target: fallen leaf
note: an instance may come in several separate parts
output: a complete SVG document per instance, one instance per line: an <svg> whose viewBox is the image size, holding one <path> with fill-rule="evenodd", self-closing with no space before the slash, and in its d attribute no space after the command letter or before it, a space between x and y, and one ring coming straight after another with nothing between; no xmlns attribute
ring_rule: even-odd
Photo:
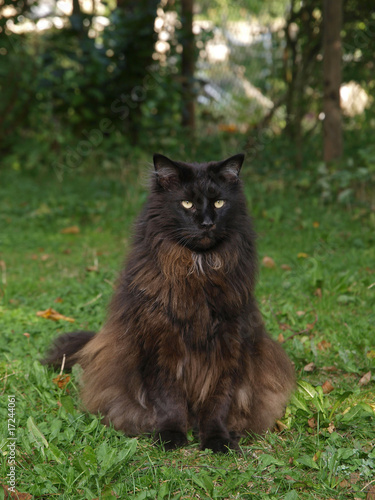
<svg viewBox="0 0 375 500"><path fill-rule="evenodd" d="M350 483L345 479L343 480L339 483L339 484L341 488L346 488L350 487Z"/></svg>
<svg viewBox="0 0 375 500"><path fill-rule="evenodd" d="M298 258L308 258L308 254L304 252L299 252L297 255Z"/></svg>
<svg viewBox="0 0 375 500"><path fill-rule="evenodd" d="M338 370L336 366L326 366L322 367L322 370L325 371L330 372L334 372Z"/></svg>
<svg viewBox="0 0 375 500"><path fill-rule="evenodd" d="M262 263L265 267L270 268L275 268L276 266L275 262L271 257L267 256L266 256L262 259Z"/></svg>
<svg viewBox="0 0 375 500"><path fill-rule="evenodd" d="M322 292L321 288L317 288L314 293L314 295L318 297L319 298L323 297L322 296Z"/></svg>
<svg viewBox="0 0 375 500"><path fill-rule="evenodd" d="M334 387L329 380L326 380L322 385L322 389L324 394L328 394L334 390Z"/></svg>
<svg viewBox="0 0 375 500"><path fill-rule="evenodd" d="M237 125L233 124L219 124L218 127L219 130L222 131L232 133L236 132L238 129Z"/></svg>
<svg viewBox="0 0 375 500"><path fill-rule="evenodd" d="M331 347L331 343L323 339L322 341L318 342L317 347L320 351L325 351Z"/></svg>
<svg viewBox="0 0 375 500"><path fill-rule="evenodd" d="M305 311L297 311L296 314L298 317L301 317L305 315Z"/></svg>
<svg viewBox="0 0 375 500"><path fill-rule="evenodd" d="M60 389L64 389L70 380L70 376L68 375L59 375L52 380L54 384L56 384Z"/></svg>
<svg viewBox="0 0 375 500"><path fill-rule="evenodd" d="M28 338L30 337L30 334L26 332L23 334L23 335Z"/></svg>
<svg viewBox="0 0 375 500"><path fill-rule="evenodd" d="M285 323L279 323L279 327L284 331L286 330L290 330L291 329L290 325L289 325Z"/></svg>
<svg viewBox="0 0 375 500"><path fill-rule="evenodd" d="M309 372L313 372L315 369L315 363L312 362L308 363L308 364L304 366L304 371Z"/></svg>
<svg viewBox="0 0 375 500"><path fill-rule="evenodd" d="M278 342L281 343L285 342L285 339L282 333L281 332L278 336Z"/></svg>
<svg viewBox="0 0 375 500"><path fill-rule="evenodd" d="M292 269L291 266L290 266L286 264L283 264L279 267L281 267L281 269L289 271Z"/></svg>
<svg viewBox="0 0 375 500"><path fill-rule="evenodd" d="M278 430L279 431L281 432L287 429L288 428L287 425L286 425L282 422L280 420L276 420L276 422L275 423Z"/></svg>
<svg viewBox="0 0 375 500"><path fill-rule="evenodd" d="M331 434L335 431L335 427L333 423L331 422L328 427L327 429L330 434Z"/></svg>
<svg viewBox="0 0 375 500"><path fill-rule="evenodd" d="M65 234L76 234L80 233L80 230L78 226L69 226L71 227L67 227L61 230L60 233Z"/></svg>
<svg viewBox="0 0 375 500"><path fill-rule="evenodd" d="M50 255L48 254L43 254L40 258L41 261L45 261L49 259Z"/></svg>
<svg viewBox="0 0 375 500"><path fill-rule="evenodd" d="M58 297L53 301L56 303L62 303L63 301L64 300L60 297Z"/></svg>
<svg viewBox="0 0 375 500"><path fill-rule="evenodd" d="M313 429L317 427L317 423L315 419L315 418L311 417L313 418L308 419L308 426Z"/></svg>
<svg viewBox="0 0 375 500"><path fill-rule="evenodd" d="M320 224L318 221L314 221L313 223L313 227L315 228L319 228Z"/></svg>
<svg viewBox="0 0 375 500"><path fill-rule="evenodd" d="M370 382L371 378L371 370L361 377L361 378L358 383L359 386L363 386L368 384Z"/></svg>
<svg viewBox="0 0 375 500"><path fill-rule="evenodd" d="M20 500L32 500L32 495L25 493L18 492L15 488L14 491L10 491L8 486L4 485L2 485L2 486L4 490L4 499L7 500L11 500L15 499Z"/></svg>
<svg viewBox="0 0 375 500"><path fill-rule="evenodd" d="M98 272L99 270L98 266L92 265L94 266L90 266L86 267L86 270L89 272Z"/></svg>
<svg viewBox="0 0 375 500"><path fill-rule="evenodd" d="M372 350L368 351L366 355L368 359L375 359L375 350Z"/></svg>
<svg viewBox="0 0 375 500"><path fill-rule="evenodd" d="M373 485L368 489L367 493L366 500L375 500L375 486Z"/></svg>
<svg viewBox="0 0 375 500"><path fill-rule="evenodd" d="M75 321L75 319L67 317L59 313L53 309L49 308L44 311L39 311L35 314L38 316L46 319L50 319L55 321L62 320L73 322Z"/></svg>
<svg viewBox="0 0 375 500"><path fill-rule="evenodd" d="M316 322L308 324L307 323L305 329L309 331L313 329L314 327Z"/></svg>

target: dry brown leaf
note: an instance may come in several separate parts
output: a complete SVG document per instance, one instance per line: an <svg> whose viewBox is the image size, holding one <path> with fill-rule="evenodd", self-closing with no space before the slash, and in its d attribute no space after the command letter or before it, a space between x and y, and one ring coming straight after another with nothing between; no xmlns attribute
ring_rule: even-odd
<svg viewBox="0 0 375 500"><path fill-rule="evenodd" d="M322 292L321 288L317 288L314 293L314 295L318 297L319 298L323 297L322 296Z"/></svg>
<svg viewBox="0 0 375 500"><path fill-rule="evenodd" d="M289 271L292 269L291 266L290 266L286 264L283 264L279 267L281 267L281 269Z"/></svg>
<svg viewBox="0 0 375 500"><path fill-rule="evenodd" d="M308 363L308 364L304 366L304 371L309 372L313 372L315 369L315 363L312 362Z"/></svg>
<svg viewBox="0 0 375 500"><path fill-rule="evenodd" d="M48 254L43 254L40 258L41 261L45 261L49 259L50 255Z"/></svg>
<svg viewBox="0 0 375 500"><path fill-rule="evenodd" d="M298 317L301 317L305 315L305 311L297 311L296 314Z"/></svg>
<svg viewBox="0 0 375 500"><path fill-rule="evenodd" d="M30 337L30 334L26 332L23 334L23 335L28 338Z"/></svg>
<svg viewBox="0 0 375 500"><path fill-rule="evenodd" d="M317 423L315 419L315 418L311 417L313 418L308 419L308 426L313 429L317 427Z"/></svg>
<svg viewBox="0 0 375 500"><path fill-rule="evenodd" d="M78 226L71 226L69 227L63 228L60 232L60 233L65 234L76 234L80 233L80 230Z"/></svg>
<svg viewBox="0 0 375 500"><path fill-rule="evenodd" d="M313 329L314 327L316 322L308 324L307 323L305 329L309 331Z"/></svg>
<svg viewBox="0 0 375 500"><path fill-rule="evenodd" d="M349 482L345 479L343 480L339 483L339 484L341 488L347 488L351 486Z"/></svg>
<svg viewBox="0 0 375 500"><path fill-rule="evenodd" d="M235 124L227 124L223 123L218 125L219 130L222 131L232 133L236 132L238 129L237 125Z"/></svg>
<svg viewBox="0 0 375 500"><path fill-rule="evenodd" d="M320 351L324 351L328 350L331 346L331 343L323 339L322 341L318 342L317 347Z"/></svg>
<svg viewBox="0 0 375 500"><path fill-rule="evenodd" d="M322 385L322 389L324 394L328 394L334 390L334 387L329 380L326 380Z"/></svg>
<svg viewBox="0 0 375 500"><path fill-rule="evenodd" d="M87 268L85 269L89 272L98 272L99 270L98 266L94 265L92 266L85 267Z"/></svg>
<svg viewBox="0 0 375 500"><path fill-rule="evenodd" d="M62 303L63 301L64 300L60 297L58 297L53 301L56 303Z"/></svg>
<svg viewBox="0 0 375 500"><path fill-rule="evenodd" d="M375 500L375 485L371 485L367 492L366 500Z"/></svg>
<svg viewBox="0 0 375 500"><path fill-rule="evenodd" d="M331 422L328 427L327 429L330 434L331 434L335 431L335 427L333 423Z"/></svg>
<svg viewBox="0 0 375 500"><path fill-rule="evenodd" d="M361 378L358 383L359 386L363 386L368 384L371 380L371 370L361 377Z"/></svg>
<svg viewBox="0 0 375 500"><path fill-rule="evenodd" d="M287 429L288 428L287 425L286 425L282 422L280 420L276 420L276 422L275 422L277 430L281 432Z"/></svg>
<svg viewBox="0 0 375 500"><path fill-rule="evenodd" d="M321 370L329 372L334 372L338 370L339 369L335 366L325 366L321 368L323 369Z"/></svg>
<svg viewBox="0 0 375 500"><path fill-rule="evenodd" d="M56 321L60 320L64 320L69 322L73 322L76 320L75 319L68 317L65 316L59 313L53 309L49 308L43 311L39 311L35 314L38 316L46 319L50 319Z"/></svg>
<svg viewBox="0 0 375 500"><path fill-rule="evenodd" d="M64 389L70 380L70 376L68 375L59 375L52 380L54 384L56 384L60 389Z"/></svg>
<svg viewBox="0 0 375 500"><path fill-rule="evenodd" d="M27 493L23 493L19 492L16 489L14 492L9 490L9 486L3 485L2 486L4 490L4 499L7 500L32 500L32 495Z"/></svg>
<svg viewBox="0 0 375 500"><path fill-rule="evenodd" d="M268 268L275 268L276 266L275 262L271 257L267 256L265 256L262 260L263 267L264 266Z"/></svg>
<svg viewBox="0 0 375 500"><path fill-rule="evenodd" d="M282 333L281 332L278 336L278 342L281 343L285 342L285 339Z"/></svg>
<svg viewBox="0 0 375 500"><path fill-rule="evenodd" d="M279 323L279 327L284 331L286 330L290 330L291 329L290 325L289 325L285 323Z"/></svg>

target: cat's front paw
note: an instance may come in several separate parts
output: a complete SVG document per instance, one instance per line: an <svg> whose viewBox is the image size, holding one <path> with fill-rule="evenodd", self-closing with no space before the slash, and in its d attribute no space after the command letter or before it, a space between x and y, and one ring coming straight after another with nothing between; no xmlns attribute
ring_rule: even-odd
<svg viewBox="0 0 375 500"><path fill-rule="evenodd" d="M170 450L185 446L188 442L186 434L181 431L171 430L163 430L158 433L158 437L157 441L164 446L165 450Z"/></svg>
<svg viewBox="0 0 375 500"><path fill-rule="evenodd" d="M229 437L216 436L212 436L204 440L201 445L201 450L209 449L216 453L227 453L231 450L238 450L238 445L236 440L233 440Z"/></svg>

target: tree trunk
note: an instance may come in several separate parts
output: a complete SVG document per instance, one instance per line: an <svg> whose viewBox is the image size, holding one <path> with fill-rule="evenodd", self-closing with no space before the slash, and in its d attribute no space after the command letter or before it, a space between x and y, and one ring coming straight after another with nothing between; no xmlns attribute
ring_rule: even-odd
<svg viewBox="0 0 375 500"><path fill-rule="evenodd" d="M324 112L325 116L324 121L324 161L327 162L341 157L343 148L340 100L341 70L341 58L342 58L340 33L342 24L342 11L343 9L342 0L324 0L323 22L324 22L323 46L324 54L323 66L324 80Z"/></svg>
<svg viewBox="0 0 375 500"><path fill-rule="evenodd" d="M195 126L195 106L194 83L195 59L195 44L193 30L193 8L194 0L181 0L182 35L181 40L183 48L181 66L182 88L182 118L181 122L183 127L188 127L193 133Z"/></svg>

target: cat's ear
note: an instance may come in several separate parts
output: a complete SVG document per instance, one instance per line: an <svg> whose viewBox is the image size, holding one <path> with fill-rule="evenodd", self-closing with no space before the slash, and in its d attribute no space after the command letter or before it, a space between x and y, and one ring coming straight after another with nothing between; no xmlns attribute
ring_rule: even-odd
<svg viewBox="0 0 375 500"><path fill-rule="evenodd" d="M179 185L184 172L183 173L184 168L180 165L163 155L159 154L154 154L153 159L157 182L166 190L172 189L178 185Z"/></svg>
<svg viewBox="0 0 375 500"><path fill-rule="evenodd" d="M239 175L245 156L244 154L237 154L222 161L214 165L213 169L216 175L220 175L225 181L232 182L237 182L239 179Z"/></svg>
<svg viewBox="0 0 375 500"><path fill-rule="evenodd" d="M245 156L244 154L237 154L231 157L230 157L222 162L221 163L219 168L222 175L229 181L238 181L239 175Z"/></svg>

